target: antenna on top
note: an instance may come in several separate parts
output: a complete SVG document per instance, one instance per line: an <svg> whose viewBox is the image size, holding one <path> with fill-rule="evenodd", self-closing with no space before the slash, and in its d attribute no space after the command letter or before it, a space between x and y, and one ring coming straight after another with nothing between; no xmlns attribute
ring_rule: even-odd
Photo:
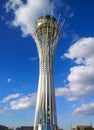
<svg viewBox="0 0 94 130"><path fill-rule="evenodd" d="M59 23L60 22L61 14L62 13L59 13L57 21Z"/></svg>
<svg viewBox="0 0 94 130"><path fill-rule="evenodd" d="M61 24L59 30L61 31L65 23L65 19L64 19Z"/></svg>

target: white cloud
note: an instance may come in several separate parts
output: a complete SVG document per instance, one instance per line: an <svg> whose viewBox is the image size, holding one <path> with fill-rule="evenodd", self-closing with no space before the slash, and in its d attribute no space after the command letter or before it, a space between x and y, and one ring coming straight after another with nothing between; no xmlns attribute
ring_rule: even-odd
<svg viewBox="0 0 94 130"><path fill-rule="evenodd" d="M88 104L84 104L74 110L72 114L79 117L82 117L90 115L93 116L94 114L94 102Z"/></svg>
<svg viewBox="0 0 94 130"><path fill-rule="evenodd" d="M33 57L29 59L31 61L35 61L39 58L37 57Z"/></svg>
<svg viewBox="0 0 94 130"><path fill-rule="evenodd" d="M45 14L51 14L52 10L53 10L54 14L52 15L56 16L58 13L56 11L58 7L58 11L60 14L59 10L62 11L62 7L63 9L63 14L61 11L63 17L61 18L64 18L64 16L70 17L70 18L74 15L73 12L69 11L71 10L71 7L69 5L65 4L65 2L61 0L57 1L57 0L52 1L48 0L27 0L26 3L23 3L22 0L10 0L6 3L6 7L7 13L11 10L12 10L14 15L14 19L12 21L12 25L16 27L20 27L21 31L22 31L24 36L28 35L29 33L30 35L34 32L36 24L36 20L41 16L42 16L44 11Z"/></svg>
<svg viewBox="0 0 94 130"><path fill-rule="evenodd" d="M16 93L18 94L12 94L8 96L3 99L2 100L0 103L1 103L7 103L3 105L3 104L2 105L2 108L0 110L0 114L8 114L6 115L12 114L11 111L14 110L23 110L35 107L36 103L36 99L37 95L36 93L29 94L25 96L22 94ZM5 106L7 106L7 108L3 106L7 105Z"/></svg>
<svg viewBox="0 0 94 130"><path fill-rule="evenodd" d="M26 109L34 107L36 103L36 93L32 93L34 94L29 94L28 96L24 96L20 98L17 100L11 101L10 104L11 109L16 110L22 109Z"/></svg>
<svg viewBox="0 0 94 130"><path fill-rule="evenodd" d="M90 95L93 95L94 93L94 38L92 37L88 37L90 38L83 38L79 40L73 45L69 48L68 53L67 52L64 56L71 59L72 61L73 59L76 64L75 66L70 68L70 73L67 78L68 82L67 87L62 88L58 88L57 91L57 92L60 91L61 95L65 96L68 100L73 101L71 100L75 100L86 97Z"/></svg>
<svg viewBox="0 0 94 130"><path fill-rule="evenodd" d="M21 96L21 94L17 93L15 94L13 94L9 95L2 100L3 103L7 102L13 99L15 99Z"/></svg>
<svg viewBox="0 0 94 130"><path fill-rule="evenodd" d="M12 24L17 27L20 27L24 35L30 34L30 36L35 27L36 21L38 18L39 17L43 14L43 10L47 11L49 14L53 8L53 4L48 0L44 1L45 0L36 1L38 0L27 0L27 3L24 4L21 0L9 0L9 1L6 5L7 12L11 10L12 9L14 13L14 19Z"/></svg>
<svg viewBox="0 0 94 130"><path fill-rule="evenodd" d="M11 115L12 114L9 109L10 108L2 108L4 109L0 109L0 115Z"/></svg>
<svg viewBox="0 0 94 130"><path fill-rule="evenodd" d="M63 96L68 94L68 89L67 88L59 87L60 88L56 88L55 91L55 96Z"/></svg>
<svg viewBox="0 0 94 130"><path fill-rule="evenodd" d="M10 78L8 78L7 81L9 83L13 80Z"/></svg>
<svg viewBox="0 0 94 130"><path fill-rule="evenodd" d="M23 4L21 0L9 0L6 4L6 9L7 13L10 9L12 9L16 10L16 8Z"/></svg>
<svg viewBox="0 0 94 130"><path fill-rule="evenodd" d="M64 54L65 57L70 58L70 59L75 61L75 63L80 64L90 65L94 64L94 59L93 61L94 55L94 38L92 37L88 37L90 38L83 38L79 39L76 43L69 48L68 53Z"/></svg>

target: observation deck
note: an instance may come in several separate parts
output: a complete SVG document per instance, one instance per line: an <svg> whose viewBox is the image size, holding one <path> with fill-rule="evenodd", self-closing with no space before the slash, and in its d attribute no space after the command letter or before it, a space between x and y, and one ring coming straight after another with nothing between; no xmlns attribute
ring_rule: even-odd
<svg viewBox="0 0 94 130"><path fill-rule="evenodd" d="M51 36L55 36L58 32L58 25L57 21L54 17L49 15L47 15L40 17L37 21L36 28L36 32L39 36L43 36L43 34L47 34Z"/></svg>

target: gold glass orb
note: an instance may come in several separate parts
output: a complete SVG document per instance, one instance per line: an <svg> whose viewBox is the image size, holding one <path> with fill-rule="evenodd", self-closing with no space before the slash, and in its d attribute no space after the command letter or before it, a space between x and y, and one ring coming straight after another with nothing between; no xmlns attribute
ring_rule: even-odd
<svg viewBox="0 0 94 130"><path fill-rule="evenodd" d="M37 21L36 29L36 33L41 36L43 36L45 34L52 35L50 36L55 36L58 32L58 26L57 21L53 16L47 15L45 16L40 17Z"/></svg>

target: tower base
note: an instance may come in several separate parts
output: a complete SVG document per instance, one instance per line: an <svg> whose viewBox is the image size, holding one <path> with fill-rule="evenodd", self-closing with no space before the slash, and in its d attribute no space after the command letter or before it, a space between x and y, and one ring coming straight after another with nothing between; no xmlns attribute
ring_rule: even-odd
<svg viewBox="0 0 94 130"><path fill-rule="evenodd" d="M39 125L35 126L34 130L58 130L58 127L56 126L51 125L47 124L49 125L37 124Z"/></svg>

